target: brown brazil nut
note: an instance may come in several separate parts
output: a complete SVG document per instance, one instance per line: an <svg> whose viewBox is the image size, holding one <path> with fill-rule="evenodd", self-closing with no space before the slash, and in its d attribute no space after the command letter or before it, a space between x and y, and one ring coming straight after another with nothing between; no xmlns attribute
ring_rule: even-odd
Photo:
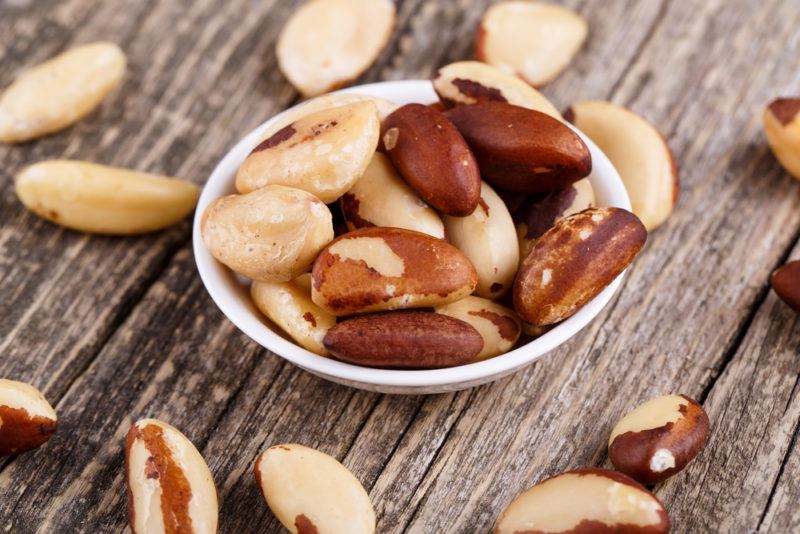
<svg viewBox="0 0 800 534"><path fill-rule="evenodd" d="M800 311L800 260L796 260L788 263L778 269L772 274L771 281L772 288L781 299L794 310Z"/></svg>
<svg viewBox="0 0 800 534"><path fill-rule="evenodd" d="M535 326L554 324L569 317L603 290L630 264L644 245L648 234L643 225L635 215L621 208L592 208L561 220L552 228L540 237L520 267L513 290L514 304L517 312L523 320Z"/></svg>
<svg viewBox="0 0 800 534"><path fill-rule="evenodd" d="M456 127L472 150L477 161L483 178L498 187L516 193L538 193L564 187L590 174L592 167L591 155L585 143L572 129L549 115L533 110L500 102L483 102L472 105L459 106L447 111L445 115Z"/></svg>
<svg viewBox="0 0 800 534"><path fill-rule="evenodd" d="M0 456L16 454L33 449L48 441L55 432L57 427L57 418L56 413L50 404L38 390L29 384L17 381L5 379L0 379Z"/></svg>
<svg viewBox="0 0 800 534"><path fill-rule="evenodd" d="M474 327L482 335L484 346L480 353L475 357L475 361L487 359L509 351L515 344L521 335L521 327L520 322L515 313L506 307L484 298L473 296L469 296L455 302L436 307L434 311L463 321Z"/></svg>
<svg viewBox="0 0 800 534"><path fill-rule="evenodd" d="M384 122L382 137L383 145L395 168L411 187L430 205L444 214L455 216L465 216L473 212L478 204L480 196L480 173L472 152L459 132L442 113L430 107L419 104L407 104L389 115Z"/></svg>
<svg viewBox="0 0 800 534"><path fill-rule="evenodd" d="M670 527L669 518L661 502L645 488L625 475L606 469L589 468L574 470L551 477L537 484L521 494L509 504L500 517L495 528L495 534L609 534L615 533L638 534L666 534Z"/></svg>
<svg viewBox="0 0 800 534"><path fill-rule="evenodd" d="M318 306L338 316L374 311L435 306L458 300L472 293L477 285L477 275L475 269L466 256L449 243L422 233L398 228L370 227L347 233L325 247L314 262L312 272L312 299Z"/></svg>
<svg viewBox="0 0 800 534"><path fill-rule="evenodd" d="M328 331L324 339L324 345L335 358L346 362L369 367L411 369L430 369L450 367L468 363L481 352L484 342L479 332L466 322L448 316L426 311L402 311L359 316L339 323Z"/></svg>
<svg viewBox="0 0 800 534"><path fill-rule="evenodd" d="M700 453L706 445L710 426L708 416L700 404L684 395L668 395L649 400L623 417L612 430L609 442L608 456L615 468L643 484L655 484L664 480L680 471Z"/></svg>
<svg viewBox="0 0 800 534"><path fill-rule="evenodd" d="M780 98L775 100L765 109L763 118L766 137L773 153L785 170L795 178L800 180L800 98Z"/></svg>

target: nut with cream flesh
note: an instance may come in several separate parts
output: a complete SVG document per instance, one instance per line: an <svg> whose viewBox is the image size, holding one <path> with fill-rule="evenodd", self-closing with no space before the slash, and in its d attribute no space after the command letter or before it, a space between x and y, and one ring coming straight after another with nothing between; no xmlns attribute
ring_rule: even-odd
<svg viewBox="0 0 800 534"><path fill-rule="evenodd" d="M216 534L218 525L218 498L213 478L203 458L194 446L180 431L168 424L154 419L143 419L135 423L127 434L125 451L129 517L132 534L162 534L172 533L201 534Z"/></svg>
<svg viewBox="0 0 800 534"><path fill-rule="evenodd" d="M789 306L796 311L800 311L800 260L796 260L786 264L778 269L772 274L771 281L771 286L778 296Z"/></svg>
<svg viewBox="0 0 800 534"><path fill-rule="evenodd" d="M588 31L586 21L574 12L562 6L542 2L520 1L507 1L492 5L483 16L476 37L476 56L479 60L493 65L510 74L516 74L535 87L543 86L555 78L569 63L585 41Z"/></svg>
<svg viewBox="0 0 800 534"><path fill-rule="evenodd" d="M785 170L795 178L800 180L800 98L779 98L772 102L764 111L764 127L768 142L774 154Z"/></svg>
<svg viewBox="0 0 800 534"><path fill-rule="evenodd" d="M389 41L395 22L395 6L391 0L310 0L300 7L291 17L279 36L276 51L280 69L292 84L306 96L316 96L345 85L359 76L372 64Z"/></svg>
<svg viewBox="0 0 800 534"><path fill-rule="evenodd" d="M366 101L335 108L331 108L305 116L280 130L256 146L241 165L236 175L236 188L241 193L251 192L267 185L281 185L298 188L313 194L326 203L334 202L360 178L370 161L377 147L380 129L375 104Z"/></svg>
<svg viewBox="0 0 800 534"><path fill-rule="evenodd" d="M53 408L39 391L31 385L22 382L5 379L0 379L0 456L18 454L36 448L49 440L56 430L57 426L57 417Z"/></svg>
<svg viewBox="0 0 800 534"><path fill-rule="evenodd" d="M620 106L605 101L584 101L573 104L565 114L566 118L591 139L609 158L619 173L630 197L633 212L641 219L648 231L657 227L667 219L676 204L679 193L679 177L673 154L662 135L645 119Z"/></svg>
<svg viewBox="0 0 800 534"><path fill-rule="evenodd" d="M296 444L286 444L270 447L257 458L255 466L255 477L263 497L274 514L287 530L293 534L373 534L376 527L375 513L368 495L361 484L347 468L330 456L314 449Z"/></svg>
<svg viewBox="0 0 800 534"><path fill-rule="evenodd" d="M651 485L661 482L685 468L705 447L709 433L709 420L707 414L697 402L684 395L668 395L649 400L623 417L612 430L609 442L609 457L615 468L643 484Z"/></svg>
<svg viewBox="0 0 800 534"><path fill-rule="evenodd" d="M484 342L482 351L475 357L475 361L487 359L509 351L519 339L521 332L521 323L513 311L490 300L474 296L470 296L458 301L441 306L435 307L434 312L461 320L469 324L479 332Z"/></svg>

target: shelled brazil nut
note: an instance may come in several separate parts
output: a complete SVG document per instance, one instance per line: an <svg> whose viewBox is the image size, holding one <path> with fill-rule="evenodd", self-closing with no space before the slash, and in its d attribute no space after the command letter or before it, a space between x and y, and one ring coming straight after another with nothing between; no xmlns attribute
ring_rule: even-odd
<svg viewBox="0 0 800 534"><path fill-rule="evenodd" d="M770 148L785 170L795 178L800 180L800 98L778 98L769 104L764 111L763 119L765 132Z"/></svg>
<svg viewBox="0 0 800 534"><path fill-rule="evenodd" d="M513 311L491 300L474 296L470 296L455 302L439 306L434 309L435 312L461 320L467 323L477 330L483 339L483 347L479 354L474 357L475 361L486 359L507 352L515 345L521 334L521 327L519 319Z"/></svg>
<svg viewBox="0 0 800 534"><path fill-rule="evenodd" d="M771 281L771 286L778 296L789 306L796 311L800 311L800 260L795 260L779 268L772 274Z"/></svg>
<svg viewBox="0 0 800 534"><path fill-rule="evenodd" d="M50 404L38 390L29 384L9 379L0 379L0 456L18 454L38 447L49 440L55 432L58 424L56 413Z"/></svg>

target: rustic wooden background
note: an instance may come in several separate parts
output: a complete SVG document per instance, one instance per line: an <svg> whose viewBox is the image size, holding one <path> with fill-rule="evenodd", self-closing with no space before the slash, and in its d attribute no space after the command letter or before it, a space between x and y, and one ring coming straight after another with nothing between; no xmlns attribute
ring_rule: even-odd
<svg viewBox="0 0 800 534"><path fill-rule="evenodd" d="M0 376L28 381L41 388L59 412L60 430L44 448L15 458L0 459L0 533L117 532L127 530L122 437L134 419L154 415L183 429L205 456L216 479L221 499L220 526L225 533L279 532L281 528L262 501L251 474L254 456L272 443L298 442L322 449L343 461L367 487L377 510L380 532L487 532L506 503L519 492L544 477L569 468L608 465L605 439L617 418L642 400L671 391L693 395L707 407L713 426L708 448L690 468L654 490L668 508L676 532L787 532L800 530L800 356L800 320L768 290L768 274L789 257L800 257L800 185L783 173L767 149L761 129L761 108L775 96L800 93L800 2L778 0L564 1L588 19L591 37L568 70L544 91L561 108L581 98L611 99L647 116L668 138L681 168L682 196L673 218L654 234L607 310L574 340L524 371L496 383L460 393L412 397L379 395L333 385L299 370L251 342L221 315L203 289L193 264L188 221L159 235L122 239L84 236L44 222L26 212L13 195L13 175L25 164L47 158L76 158L179 176L202 184L219 158L242 134L299 98L277 70L273 43L298 0L0 0L0 87L10 83L16 72L76 44L103 38L118 42L131 62L124 86L81 124L52 137L22 146L0 146ZM472 33L487 0L399 0L397 32L377 63L360 81L429 77L439 65L470 56Z"/></svg>

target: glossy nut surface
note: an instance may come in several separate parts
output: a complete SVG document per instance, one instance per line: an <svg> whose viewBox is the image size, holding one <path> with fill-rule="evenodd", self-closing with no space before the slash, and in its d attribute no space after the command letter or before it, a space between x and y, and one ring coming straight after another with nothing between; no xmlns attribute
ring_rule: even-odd
<svg viewBox="0 0 800 534"><path fill-rule="evenodd" d="M438 70L433 82L434 88L442 101L450 107L463 104L473 104L485 101L494 101L503 102L539 111L562 121L562 116L549 100L538 91L522 80L491 65L477 61L461 61L445 66Z"/></svg>
<svg viewBox="0 0 800 534"><path fill-rule="evenodd" d="M294 534L333 534L337 533L364 534L374 534L376 523L375 513L368 495L361 484L346 467L330 456L319 451L298 444L285 444L271 447L256 458L255 477L263 497L274 514L287 530Z"/></svg>
<svg viewBox="0 0 800 534"><path fill-rule="evenodd" d="M195 207L199 194L199 188L192 183L156 175L78 161L60 160L38 162L23 169L16 177L15 190L18 198L27 208L39 216L54 223L79 231L101 234L122 235L146 233L169 227L186 217Z"/></svg>
<svg viewBox="0 0 800 534"><path fill-rule="evenodd" d="M613 429L609 441L609 457L615 468L643 484L656 484L679 472L701 452L705 446L709 432L709 420L707 414L697 402L684 395L668 395L649 400L624 416Z"/></svg>
<svg viewBox="0 0 800 534"><path fill-rule="evenodd" d="M775 271L771 278L771 284L773 289L782 300L794 310L800 311L800 261L796 260L788 263Z"/></svg>
<svg viewBox="0 0 800 534"><path fill-rule="evenodd" d="M521 494L509 504L498 520L494 534L526 534L530 533L565 534L665 534L669 531L670 523L666 512L659 500L638 483L624 475L609 470L588 468L566 472L540 482Z"/></svg>
<svg viewBox="0 0 800 534"><path fill-rule="evenodd" d="M424 311L402 311L359 316L339 323L329 330L324 340L325 346L333 356L346 362L368 367L407 369L436 369L465 364L473 360L483 350L484 342L480 333L468 323L445 315Z"/></svg>
<svg viewBox="0 0 800 534"><path fill-rule="evenodd" d="M800 181L800 98L779 98L774 101L765 109L763 118L766 137L773 153L787 172Z"/></svg>
<svg viewBox="0 0 800 534"><path fill-rule="evenodd" d="M417 195L397 174L388 158L383 153L376 153L363 175L348 192L341 197L340 204L343 215L350 230L372 226L397 227L421 232L440 239L446 237L441 217Z"/></svg>
<svg viewBox="0 0 800 534"><path fill-rule="evenodd" d="M544 326L559 322L569 317L603 290L630 264L644 245L648 234L641 222L630 212L617 208L593 208L563 219L539 238L530 253L521 264L514 287L514 306L521 318L535 326Z"/></svg>
<svg viewBox="0 0 800 534"><path fill-rule="evenodd" d="M447 215L464 216L473 212L477 206L480 193L480 173L472 153L460 133L443 114L428 106L417 104L408 104L395 111L384 121L382 137L384 148L395 168L403 178L429 205Z"/></svg>
<svg viewBox="0 0 800 534"><path fill-rule="evenodd" d="M120 84L126 69L126 57L116 44L104 42L97 42L72 48L41 64L21 73L13 84L5 90L0 98L0 142L23 142L54 133L75 123L95 109L107 95Z"/></svg>
<svg viewBox="0 0 800 534"><path fill-rule="evenodd" d="M366 101L316 112L301 118L280 130L256 146L241 165L236 175L236 188L241 193L251 192L267 185L281 185L298 188L313 194L326 203L334 202L360 178L376 150L380 129L376 108L372 102Z"/></svg>
<svg viewBox="0 0 800 534"><path fill-rule="evenodd" d="M5 379L0 379L0 456L18 454L36 448L50 439L57 429L57 418L56 413L50 404L38 390L29 384L17 381Z"/></svg>
<svg viewBox="0 0 800 534"><path fill-rule="evenodd" d="M201 221L201 233L206 246L215 258L236 272L255 280L274 282L288 281L308 271L319 251L333 239L332 217L329 209L317 197L298 189L272 185L245 195L231 195L217 199L206 208Z"/></svg>
<svg viewBox="0 0 800 534"><path fill-rule="evenodd" d="M135 423L128 432L125 445L126 468L129 520L133 534L167 534L172 533L201 534L213 534L217 532L218 518L218 500L213 478L203 458L194 446L180 431L168 424L154 419L144 419Z"/></svg>
<svg viewBox="0 0 800 534"><path fill-rule="evenodd" d="M506 206L502 200L488 184L481 182L481 198L478 206L473 213L465 217L442 216L447 235L451 242L468 257L475 268L478 276L478 284L474 294L494 300L504 295L511 289L519 263L519 252L514 224Z"/></svg>
<svg viewBox="0 0 800 534"><path fill-rule="evenodd" d="M314 262L312 273L312 299L319 306L337 316L374 311L435 306L458 300L472 293L478 283L475 269L463 253L450 244L422 233L396 228L372 227L354 231L338 238L323 250Z"/></svg>
<svg viewBox="0 0 800 534"><path fill-rule="evenodd" d="M457 128L472 150L485 180L502 189L517 193L536 193L561 188L589 175L592 167L590 151L578 135L560 121L540 112L500 102L484 102L472 105L459 106L447 111L445 115Z"/></svg>
<svg viewBox="0 0 800 534"><path fill-rule="evenodd" d="M575 103L565 114L566 118L595 142L608 157L620 174L631 201L633 213L641 219L648 231L657 227L665 221L671 213L677 201L679 193L679 179L677 167L672 153L663 136L645 119L618 105L601 101L585 101Z"/></svg>
<svg viewBox="0 0 800 534"><path fill-rule="evenodd" d="M487 359L507 352L514 346L521 334L521 324L515 313L511 310L490 300L474 296L470 296L458 301L434 308L435 312L464 321L477 330L483 339L483 349L473 360L477 361Z"/></svg>

